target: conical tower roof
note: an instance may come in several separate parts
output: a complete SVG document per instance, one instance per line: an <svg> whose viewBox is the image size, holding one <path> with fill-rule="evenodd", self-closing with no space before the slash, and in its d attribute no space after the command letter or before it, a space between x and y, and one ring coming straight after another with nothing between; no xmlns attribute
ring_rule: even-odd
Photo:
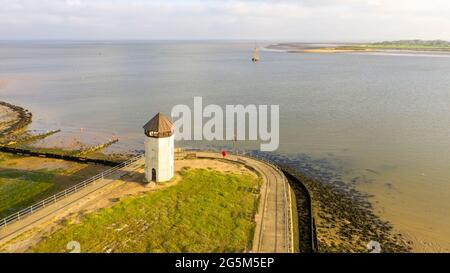
<svg viewBox="0 0 450 273"><path fill-rule="evenodd" d="M170 137L173 133L173 125L171 121L161 113L159 111L152 119L143 126L145 133L148 137L160 138L165 137Z"/></svg>

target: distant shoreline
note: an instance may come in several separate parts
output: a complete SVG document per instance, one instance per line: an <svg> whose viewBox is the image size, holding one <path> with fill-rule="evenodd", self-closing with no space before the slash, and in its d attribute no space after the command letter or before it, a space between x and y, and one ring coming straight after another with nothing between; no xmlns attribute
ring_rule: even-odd
<svg viewBox="0 0 450 273"><path fill-rule="evenodd" d="M269 45L265 48L272 50L279 50L291 53L308 53L323 54L346 53L370 53L383 52L388 53L392 52L401 53L425 53L423 52L434 54L450 54L450 47L415 46L399 45L364 44L319 44L297 43L278 43Z"/></svg>

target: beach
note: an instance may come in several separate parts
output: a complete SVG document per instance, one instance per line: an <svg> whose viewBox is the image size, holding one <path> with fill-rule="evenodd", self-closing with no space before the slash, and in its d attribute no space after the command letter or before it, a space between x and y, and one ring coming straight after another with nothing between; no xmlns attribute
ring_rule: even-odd
<svg viewBox="0 0 450 273"><path fill-rule="evenodd" d="M9 103L0 101L0 139L7 137L19 131L25 127L30 123L31 123L31 119L32 115L28 111L21 107L10 104Z"/></svg>
<svg viewBox="0 0 450 273"><path fill-rule="evenodd" d="M0 132L4 132L4 131L9 129L11 124L16 123L19 117L18 113L9 107L8 106L0 105Z"/></svg>

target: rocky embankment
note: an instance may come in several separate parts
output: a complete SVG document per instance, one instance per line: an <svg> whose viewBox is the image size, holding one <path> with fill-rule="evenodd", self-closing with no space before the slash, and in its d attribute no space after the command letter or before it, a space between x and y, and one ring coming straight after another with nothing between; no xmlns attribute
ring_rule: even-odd
<svg viewBox="0 0 450 273"><path fill-rule="evenodd" d="M388 222L381 219L374 214L372 206L368 200L368 196L356 190L354 185L341 181L340 169L336 169L333 165L323 159L316 160L304 155L289 158L284 156L272 154L254 154L260 156L264 156L271 161L288 168L307 188L311 195L316 228L318 252L369 252L368 245L371 241L378 242L382 252L409 252L411 248L411 242L406 241L402 235L395 233L393 226Z"/></svg>
<svg viewBox="0 0 450 273"><path fill-rule="evenodd" d="M27 110L19 106L17 106L4 102L0 101L0 140L3 140L9 136L14 134L24 129L27 125L31 123L32 118L32 114Z"/></svg>

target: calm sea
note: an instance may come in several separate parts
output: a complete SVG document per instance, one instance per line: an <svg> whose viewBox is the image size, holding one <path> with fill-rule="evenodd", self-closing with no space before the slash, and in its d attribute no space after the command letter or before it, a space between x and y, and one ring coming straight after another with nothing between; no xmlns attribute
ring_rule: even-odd
<svg viewBox="0 0 450 273"><path fill-rule="evenodd" d="M185 104L193 106L193 96L203 96L203 104L280 104L280 148L276 153L295 157L300 154L309 158L324 160L340 169L345 181L357 181L359 190L375 195L371 200L377 213L383 218L392 222L397 229L418 243L417 250L450 250L450 112L450 58L446 55L418 54L295 54L271 51L261 51L261 61L254 65L250 60L253 43L225 42L0 42L0 99L28 108L34 114L32 129L43 130L59 128L78 137L102 141L113 135L121 140L114 149L142 149L143 138L142 125L159 111L169 114L173 104ZM239 143L240 149L252 146L245 143ZM186 145L201 146L205 143L184 143Z"/></svg>

